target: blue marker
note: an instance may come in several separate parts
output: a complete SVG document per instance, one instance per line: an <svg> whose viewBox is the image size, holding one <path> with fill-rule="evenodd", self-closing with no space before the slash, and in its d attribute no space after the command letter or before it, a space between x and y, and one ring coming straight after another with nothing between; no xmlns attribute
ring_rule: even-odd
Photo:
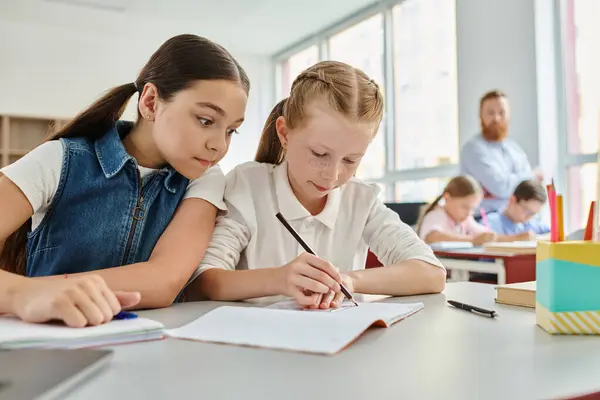
<svg viewBox="0 0 600 400"><path fill-rule="evenodd" d="M121 320L134 319L138 317L138 315L134 313L125 311L121 311L112 318L115 320Z"/></svg>

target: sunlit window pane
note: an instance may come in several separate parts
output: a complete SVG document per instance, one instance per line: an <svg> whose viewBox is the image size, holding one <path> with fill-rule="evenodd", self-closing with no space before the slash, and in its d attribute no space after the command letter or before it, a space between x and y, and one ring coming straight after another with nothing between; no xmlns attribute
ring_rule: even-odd
<svg viewBox="0 0 600 400"><path fill-rule="evenodd" d="M395 109L396 169L406 169L428 167L457 163L459 150L458 129L457 72L456 27L455 2L450 0L406 0L393 8L395 89Z"/></svg>

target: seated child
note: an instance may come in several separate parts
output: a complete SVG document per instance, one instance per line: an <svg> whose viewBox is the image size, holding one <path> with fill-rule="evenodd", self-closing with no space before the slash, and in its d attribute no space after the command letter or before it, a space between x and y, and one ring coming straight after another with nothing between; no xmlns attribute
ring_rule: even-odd
<svg viewBox="0 0 600 400"><path fill-rule="evenodd" d="M527 240L531 239L529 232L515 235L496 234L487 227L476 222L473 216L474 211L481 202L483 194L481 186L471 176L457 176L449 181L443 192L426 210L417 229L419 236L428 244L447 241L471 242L475 245L481 245L487 242ZM444 199L443 205L438 204Z"/></svg>
<svg viewBox="0 0 600 400"><path fill-rule="evenodd" d="M294 80L289 97L276 105L266 123L256 156L256 161L239 165L228 174L225 200L229 213L218 219L209 247L186 292L189 299L208 297L213 300L231 301L278 295L292 296L301 306L324 309L340 307L344 297L339 287L342 282L350 293L381 294L396 296L441 292L445 288L446 271L429 247L378 198L378 188L353 177L378 128L383 116L383 96L377 84L361 71L341 62L323 61L305 70ZM285 229L276 216L279 211L320 257L304 252L296 239ZM368 248L380 259L385 267L365 269Z"/></svg>
<svg viewBox="0 0 600 400"><path fill-rule="evenodd" d="M487 219L491 230L499 234L510 235L524 234L530 232L532 236L536 235L547 234L550 230L549 226L541 220L534 219L544 205L547 199L545 190L539 182L531 180L527 180L520 183L516 188L507 205L504 210L488 214Z"/></svg>

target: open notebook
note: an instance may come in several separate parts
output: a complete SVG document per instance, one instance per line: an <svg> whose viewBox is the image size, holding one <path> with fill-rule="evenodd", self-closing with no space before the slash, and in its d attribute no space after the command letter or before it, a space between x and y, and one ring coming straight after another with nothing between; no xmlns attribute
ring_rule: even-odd
<svg viewBox="0 0 600 400"><path fill-rule="evenodd" d="M484 250L492 252L496 252L516 254L536 254L537 241L515 241L513 242L492 242L484 244Z"/></svg>
<svg viewBox="0 0 600 400"><path fill-rule="evenodd" d="M103 325L81 328L71 328L61 324L33 324L24 322L12 316L1 316L0 321L0 348L10 349L29 348L58 348L69 349L93 347L149 340L160 339L165 336L164 326L160 323L149 319L141 318L122 320L115 320Z"/></svg>
<svg viewBox="0 0 600 400"><path fill-rule="evenodd" d="M463 249L467 249L472 248L474 247L473 243L469 242L462 241L443 241L441 242L431 243L430 246L433 250L444 250Z"/></svg>
<svg viewBox="0 0 600 400"><path fill-rule="evenodd" d="M346 307L336 311L322 311L286 309L287 306L262 308L254 307L240 307L224 306L213 310L191 323L177 329L169 330L168 335L175 338L285 350L322 354L334 354L342 350L355 340L366 330L373 325L387 327L413 314L423 308L423 303L402 304L398 303L359 303L358 307Z"/></svg>

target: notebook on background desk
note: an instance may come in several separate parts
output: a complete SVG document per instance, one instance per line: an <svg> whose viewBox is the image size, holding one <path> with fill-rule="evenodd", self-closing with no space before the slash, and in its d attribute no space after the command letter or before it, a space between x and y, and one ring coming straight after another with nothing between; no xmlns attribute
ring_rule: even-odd
<svg viewBox="0 0 600 400"><path fill-rule="evenodd" d="M492 252L496 252L516 254L528 254L526 255L536 254L537 245L537 241L515 241L513 242L495 242L487 243L483 245L484 250Z"/></svg>
<svg viewBox="0 0 600 400"><path fill-rule="evenodd" d="M462 249L469 249L475 247L472 242L450 241L445 241L441 242L431 243L430 246L433 250L441 250Z"/></svg>

